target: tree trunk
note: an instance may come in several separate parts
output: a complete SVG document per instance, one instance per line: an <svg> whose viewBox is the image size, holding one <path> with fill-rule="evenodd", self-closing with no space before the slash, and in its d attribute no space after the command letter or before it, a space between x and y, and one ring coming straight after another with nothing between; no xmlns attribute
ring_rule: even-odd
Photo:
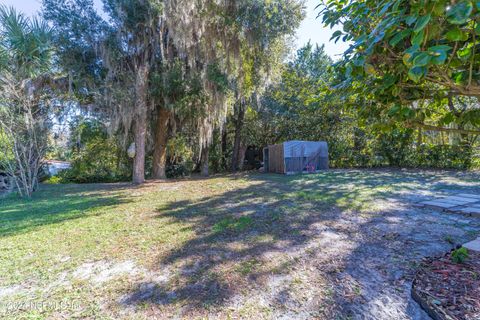
<svg viewBox="0 0 480 320"><path fill-rule="evenodd" d="M166 179L166 151L168 136L168 124L171 111L163 107L157 107L158 112L155 130L155 144L153 158L153 179Z"/></svg>
<svg viewBox="0 0 480 320"><path fill-rule="evenodd" d="M206 146L202 148L201 153L200 164L201 168L201 175L206 177L209 176L209 146Z"/></svg>
<svg viewBox="0 0 480 320"><path fill-rule="evenodd" d="M417 133L417 148L419 148L423 143L423 137L422 128L419 127Z"/></svg>
<svg viewBox="0 0 480 320"><path fill-rule="evenodd" d="M145 182L145 145L147 125L147 107L146 103L147 97L147 82L149 70L148 66L142 66L137 69L135 88L136 100L135 108L136 112L134 133L135 147L135 153L133 169L133 183L137 184L141 184Z"/></svg>
<svg viewBox="0 0 480 320"><path fill-rule="evenodd" d="M244 166L245 155L247 148L248 147L242 144L241 144L239 149L238 164L238 168L239 170L243 170L244 169L243 164Z"/></svg>
<svg viewBox="0 0 480 320"><path fill-rule="evenodd" d="M227 166L227 134L226 125L224 125L222 129L221 136L221 164L222 170L228 170Z"/></svg>
<svg viewBox="0 0 480 320"><path fill-rule="evenodd" d="M236 121L235 122L235 133L233 150L231 167L232 171L232 172L236 172L238 170L239 164L240 153L241 135L242 130L244 122L245 110L245 105L244 101L239 101L238 104Z"/></svg>
<svg viewBox="0 0 480 320"><path fill-rule="evenodd" d="M146 129L146 113L144 110L141 114L137 115L135 123L134 135L135 145L135 154L133 168L133 183L138 184L144 183L145 179L144 165L145 161L145 151Z"/></svg>

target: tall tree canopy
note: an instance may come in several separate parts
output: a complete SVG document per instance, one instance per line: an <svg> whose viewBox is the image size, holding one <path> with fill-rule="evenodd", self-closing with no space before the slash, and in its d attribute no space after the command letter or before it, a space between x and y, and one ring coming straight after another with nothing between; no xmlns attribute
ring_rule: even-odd
<svg viewBox="0 0 480 320"><path fill-rule="evenodd" d="M236 114L241 116L236 122L241 125L246 101L267 84L273 66L280 63L283 57L279 50L283 45L286 36L292 35L303 17L301 2L293 0L279 2L246 0L240 1L211 1L199 2L181 1L167 7L167 16L173 17L170 27L176 47L190 58L190 66L199 70L210 100L207 104L206 117L200 117L200 143L202 147L202 158L206 165L208 156L208 146L212 141L214 127L222 128L227 112L229 102L233 102ZM240 126L236 134L233 164L238 157L239 134ZM227 99L229 93L233 93L233 99Z"/></svg>
<svg viewBox="0 0 480 320"><path fill-rule="evenodd" d="M145 153L148 148L148 137L154 135L153 176L159 178L165 177L165 157L169 124L185 116L195 122L197 142L200 147L200 156L204 172L208 173L208 147L212 141L214 128L221 129L230 106L249 98L267 84L273 65L281 63L286 37L293 34L302 17L302 2L295 0L278 2L245 0L241 1L192 1L142 0L136 1L104 0L104 8L110 21L102 21L95 11L91 0L44 0L44 16L56 26L62 47L63 66L67 69L72 77L84 77L91 82L72 79L73 84L80 83L88 89L79 91L92 93L94 103L111 111L110 120L116 130L122 130L127 141L132 131L136 150L132 179L140 184L144 178ZM72 63L71 57L76 57L84 64L80 69ZM156 118L153 135L149 133L150 118ZM89 75L82 74L81 70L89 70L86 66L91 66Z"/></svg>

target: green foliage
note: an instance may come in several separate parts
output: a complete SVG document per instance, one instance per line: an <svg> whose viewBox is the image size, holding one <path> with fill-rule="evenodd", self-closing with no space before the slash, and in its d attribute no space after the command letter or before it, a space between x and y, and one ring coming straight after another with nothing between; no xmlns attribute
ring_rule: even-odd
<svg viewBox="0 0 480 320"><path fill-rule="evenodd" d="M143 105L161 106L172 111L169 134L173 137L168 144L167 177L179 177L189 175L199 160L199 150L210 144L210 162L216 171L228 166L225 159L230 153L232 131L241 131L241 146L250 145L262 146L291 139L324 140L329 143L331 163L333 167L393 166L451 168L470 168L475 165L476 137L471 133L451 134L449 130L476 132L480 124L479 93L478 24L479 7L469 1L456 1L372 0L364 1L328 0L322 10L323 21L330 26L343 22L342 29L334 33L334 40L350 41L352 45L338 64L334 64L321 47L307 45L299 50L293 60L284 61L289 49L288 36L293 34L303 16L302 1L238 1L232 6L213 0L195 2L187 11L182 3L152 0L146 1L104 0L105 10L111 19L108 23L97 15L90 0L44 0L44 15L55 27L55 40L59 47L59 63L71 74L72 88L78 99L112 107L113 122L129 142L132 127L136 122L135 66L148 66L148 88ZM81 181L116 180L128 175L124 171L129 165L115 139L93 131L94 138L84 131L85 139L74 152L74 168ZM229 120L224 136L218 131L226 115ZM431 131L431 126L447 130L444 137ZM245 113L245 121L236 121L240 106ZM234 116L228 116L234 104ZM152 109L144 110L148 117Z"/></svg>
<svg viewBox="0 0 480 320"><path fill-rule="evenodd" d="M376 145L376 154L381 157L388 159L388 164L394 166L405 166L405 162L409 152L409 146L412 145L413 147L413 130L407 129L396 128L390 131L380 133L378 140L378 145Z"/></svg>
<svg viewBox="0 0 480 320"><path fill-rule="evenodd" d="M151 72L150 77L150 92L153 100L164 105L167 109L175 110L176 115L183 121L190 121L205 116L205 107L209 100L207 94L203 88L201 79L196 73L190 72L186 72L185 67L185 63L180 59L175 59L170 63L162 65L158 70ZM208 77L218 76L218 81L225 81L222 74L214 72L221 72L214 68L213 71L209 68L208 69L215 74Z"/></svg>
<svg viewBox="0 0 480 320"><path fill-rule="evenodd" d="M194 153L187 140L183 135L179 135L170 139L169 140L167 146L167 159L166 174L168 178L172 178L185 177L190 175L193 170L194 166L192 159Z"/></svg>
<svg viewBox="0 0 480 320"><path fill-rule="evenodd" d="M339 126L342 119L347 125L348 119L341 117L335 107L341 108L338 97L328 98L326 88L328 83L334 76L330 68L332 61L325 53L323 47L315 47L309 44L297 51L296 59L285 66L278 83L269 87L263 97L260 106L251 106L246 113L246 125L244 129L245 141L247 145L252 144L261 146L288 140L298 139L311 140L329 140L340 136L338 131L343 129Z"/></svg>
<svg viewBox="0 0 480 320"><path fill-rule="evenodd" d="M44 21L36 18L29 19L22 14L17 12L13 7L0 6L0 70L14 72L17 77L26 79L29 78L35 78L43 73L47 73L51 71L51 66L53 50L51 35L52 31L51 27Z"/></svg>
<svg viewBox="0 0 480 320"><path fill-rule="evenodd" d="M145 105L159 106L174 111L175 117L173 126L189 137L188 143L195 148L196 153L211 142L213 131L220 126L234 101L234 90L236 99L248 99L261 92L277 72L277 67L286 55L287 37L294 34L303 17L302 1L252 1L220 2L212 0L192 2L158 1L103 0L104 11L108 16L108 22L96 13L91 0L45 0L43 8L44 17L55 26L55 38L60 47L59 62L71 76L72 90L80 101L110 108L107 113L116 132L121 131L126 141L138 121L135 117L139 107L143 108L148 118L151 111L146 109ZM140 88L137 76L140 67L148 73L148 91L143 94L134 91ZM170 162L171 175L182 175L189 171L188 166L175 162ZM140 102L138 96L146 97ZM104 117L103 110L98 116Z"/></svg>
<svg viewBox="0 0 480 320"><path fill-rule="evenodd" d="M7 134L0 127L0 150L3 150L0 154L0 171L5 170L8 164L15 160L14 159L14 158L12 150L11 145L9 142Z"/></svg>
<svg viewBox="0 0 480 320"><path fill-rule="evenodd" d="M469 20L473 10L473 5L471 1L458 1L460 2L454 4L448 8L446 13L447 21L451 23L452 24L461 25L466 24Z"/></svg>
<svg viewBox="0 0 480 320"><path fill-rule="evenodd" d="M392 106L400 105L411 110L407 116L397 113L387 114L390 119L414 126L427 123L440 128L443 124L438 122L438 118L432 117L432 111L436 114L445 115L452 111L446 101L447 97L467 96L480 98L480 62L478 49L479 41L478 26L479 8L469 1L426 0L422 1L408 0L374 0L362 1L328 0L323 8L321 15L325 24L332 27L342 22L342 30L335 33L333 37L336 41L340 39L352 43L336 67L344 76L339 80L337 88L351 92L355 98L350 101L354 104L364 104L366 109L380 111L377 115L385 117ZM474 133L479 134L480 113L477 100L466 109L457 109L451 114L453 122L469 127ZM371 23L359 23L367 20Z"/></svg>
<svg viewBox="0 0 480 320"><path fill-rule="evenodd" d="M477 168L473 163L472 151L471 147L467 146L434 145L433 146L423 145L420 148L410 151L410 167L422 168L455 169L463 170L468 169Z"/></svg>
<svg viewBox="0 0 480 320"><path fill-rule="evenodd" d="M475 137L461 137L457 134L449 134L451 143L446 143L439 134L432 132L425 132L412 128L405 128L402 122L412 117L418 110L413 110L399 103L394 105L385 112L382 107L363 100L364 104L352 106L348 102L357 100L353 91L331 91L328 85L343 76L331 67L333 63L320 46L316 48L308 45L298 51L295 59L286 66L278 83L270 87L265 94L260 108L248 108L246 114L245 139L246 143L261 146L295 139L327 141L329 145L330 163L331 167L368 167L391 166L419 168L436 168L467 169L475 167ZM430 116L443 125L455 126L452 117L439 117L435 112L436 105L425 105L429 110ZM454 109L467 110L474 101L464 98L453 99ZM456 120L463 125L462 116ZM452 138L457 137L458 141Z"/></svg>
<svg viewBox="0 0 480 320"><path fill-rule="evenodd" d="M72 155L71 168L61 172L59 175L63 182L88 183L125 181L129 179L130 165L125 156L125 152L120 147L117 141L107 135L105 128L100 123L93 121L80 121L77 125L73 125L72 136L78 139L71 141Z"/></svg>
<svg viewBox="0 0 480 320"><path fill-rule="evenodd" d="M414 139L413 132L407 130L403 131L396 129L389 133L382 134L374 153L386 160L383 164L392 166L418 168L456 169L464 170L472 168L472 148L469 146L455 145L446 145L424 144L419 146L414 143Z"/></svg>
<svg viewBox="0 0 480 320"><path fill-rule="evenodd" d="M57 176L54 176L50 177L44 181L43 182L43 183L48 184L60 184L64 181L61 177Z"/></svg>
<svg viewBox="0 0 480 320"><path fill-rule="evenodd" d="M207 68L207 76L208 80L214 83L220 92L225 93L228 91L229 87L228 79L226 74L222 72L218 65L219 64L210 64Z"/></svg>
<svg viewBox="0 0 480 320"><path fill-rule="evenodd" d="M451 258L453 262L459 264L464 263L467 258L468 260L469 255L468 251L465 247L461 247L461 248L454 250L451 255Z"/></svg>
<svg viewBox="0 0 480 320"><path fill-rule="evenodd" d="M93 43L99 44L103 32L107 26L95 10L91 0L77 0L73 1L61 0L42 0L42 12L43 18L53 26L53 39L57 49L56 58L59 66L61 66L64 72L68 72L70 84L69 90L78 99L83 103L91 103L94 99L94 87L101 85L101 81L105 74L104 66L97 56L97 50Z"/></svg>
<svg viewBox="0 0 480 320"><path fill-rule="evenodd" d="M179 164L168 164L166 167L166 174L167 178L180 178L186 177L190 175L193 169L193 166L188 163L181 163Z"/></svg>
<svg viewBox="0 0 480 320"><path fill-rule="evenodd" d="M53 57L54 47L52 43L52 31L50 26L44 21L34 18L30 19L13 9L0 5L0 155L0 164L15 180L18 192L23 196L30 197L38 185L42 162L48 148L48 131L52 125L51 117L54 110L54 102L58 97L57 90L60 86L56 81L57 74L53 64Z"/></svg>

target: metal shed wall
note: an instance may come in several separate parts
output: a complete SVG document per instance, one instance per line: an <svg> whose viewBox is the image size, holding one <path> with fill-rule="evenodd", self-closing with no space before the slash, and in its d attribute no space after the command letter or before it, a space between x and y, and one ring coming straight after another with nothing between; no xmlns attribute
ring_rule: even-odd
<svg viewBox="0 0 480 320"><path fill-rule="evenodd" d="M320 170L324 170L329 168L328 151L328 144L323 141L303 141L296 140L292 141L288 141L281 144L272 145L268 145L264 150L265 172L287 174L291 173L312 172L316 172Z"/></svg>
<svg viewBox="0 0 480 320"><path fill-rule="evenodd" d="M318 156L321 157L328 157L328 147L327 142L321 141L304 141L295 140L291 141L283 142L284 146L284 157L286 158L293 157L297 157L302 154L306 157Z"/></svg>
<svg viewBox="0 0 480 320"><path fill-rule="evenodd" d="M315 172L321 170L329 169L328 158L328 144L323 141L301 141L296 140L284 142L284 153L285 173L305 172Z"/></svg>

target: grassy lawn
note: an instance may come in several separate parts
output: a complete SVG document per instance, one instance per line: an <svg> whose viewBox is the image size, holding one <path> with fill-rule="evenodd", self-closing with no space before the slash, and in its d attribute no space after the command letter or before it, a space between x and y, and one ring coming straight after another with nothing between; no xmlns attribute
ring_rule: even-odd
<svg viewBox="0 0 480 320"><path fill-rule="evenodd" d="M362 311L362 299L381 299L376 283L383 281L360 274L358 264L377 268L380 276L388 280L392 272L401 272L405 283L392 285L392 296L402 304L409 304L405 289L416 261L426 255L440 253L454 243L474 238L479 229L480 218L457 217L411 206L414 201L456 191L480 193L480 181L477 174L450 172L339 170L319 174L294 176L266 175L217 176L212 178L149 183L138 188L127 184L43 185L30 201L11 197L0 200L0 317L5 318L129 318L136 319L180 317L185 318L277 318L281 315L298 318L350 316ZM405 313L414 312L402 307Z"/></svg>

